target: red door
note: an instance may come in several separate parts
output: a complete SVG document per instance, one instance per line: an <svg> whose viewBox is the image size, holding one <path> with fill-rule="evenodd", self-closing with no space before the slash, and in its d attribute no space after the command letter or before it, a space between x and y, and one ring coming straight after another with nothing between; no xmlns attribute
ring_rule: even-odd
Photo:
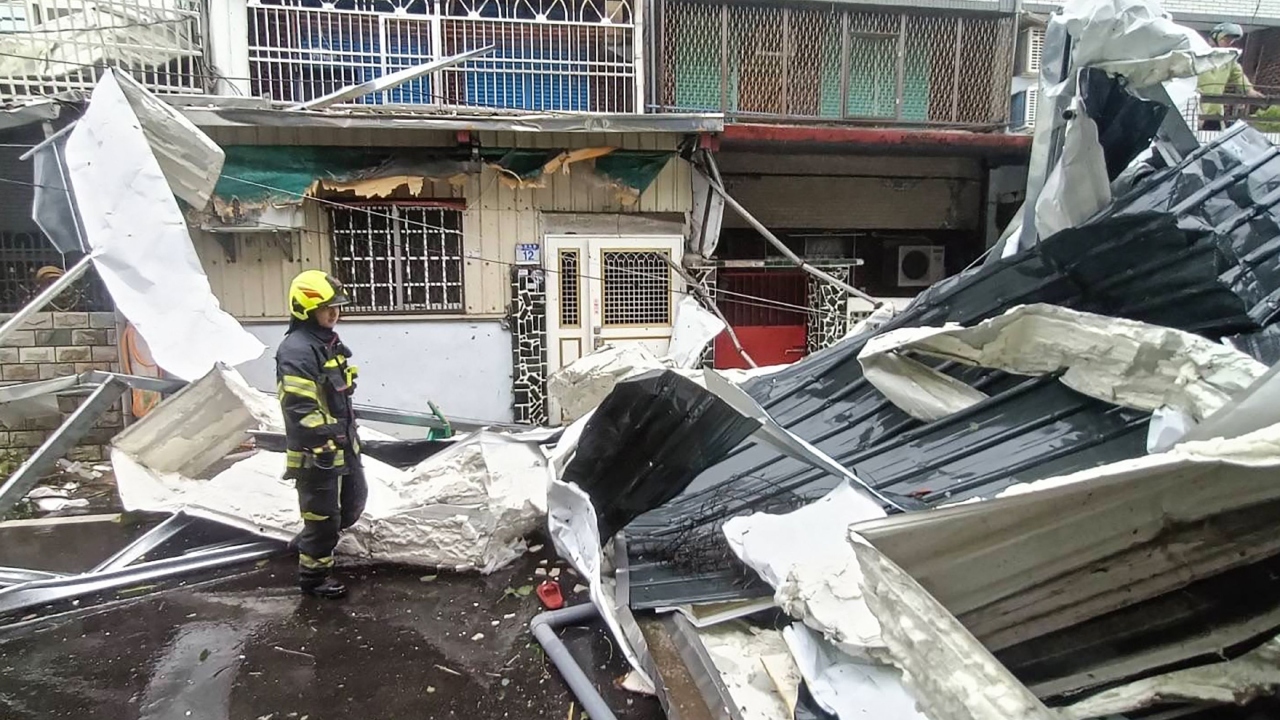
<svg viewBox="0 0 1280 720"><path fill-rule="evenodd" d="M802 271L787 269L745 269L727 268L719 271L717 281L717 302L729 323L734 329L744 349L759 366L790 364L806 354L806 279ZM721 333L715 340L715 369L749 368L727 333Z"/></svg>

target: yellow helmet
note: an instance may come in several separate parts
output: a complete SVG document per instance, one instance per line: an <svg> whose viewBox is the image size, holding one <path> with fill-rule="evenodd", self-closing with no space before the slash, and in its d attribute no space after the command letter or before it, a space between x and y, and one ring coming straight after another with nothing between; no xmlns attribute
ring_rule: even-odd
<svg viewBox="0 0 1280 720"><path fill-rule="evenodd" d="M306 270L296 276L290 284L288 300L291 314L300 320L306 320L317 308L342 306L350 302L344 291L342 283L321 270Z"/></svg>

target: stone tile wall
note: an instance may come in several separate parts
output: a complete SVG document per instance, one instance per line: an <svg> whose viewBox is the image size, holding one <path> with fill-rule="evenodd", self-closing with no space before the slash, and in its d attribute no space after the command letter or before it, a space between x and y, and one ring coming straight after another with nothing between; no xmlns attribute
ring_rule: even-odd
<svg viewBox="0 0 1280 720"><path fill-rule="evenodd" d="M95 370L118 372L120 367L115 314L108 312L47 312L35 314L0 347L0 385L10 385L73 375ZM69 394L58 398L61 417L30 418L9 426L0 425L0 449L22 456L39 446L84 399L84 395ZM94 429L68 457L72 460L97 461L105 458L105 446L123 426L121 410L118 403L101 417ZM0 322L8 321L10 315L0 313Z"/></svg>

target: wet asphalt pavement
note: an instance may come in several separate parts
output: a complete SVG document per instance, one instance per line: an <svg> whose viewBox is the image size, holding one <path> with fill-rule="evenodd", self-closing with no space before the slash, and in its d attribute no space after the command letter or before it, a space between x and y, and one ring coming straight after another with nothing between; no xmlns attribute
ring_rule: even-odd
<svg viewBox="0 0 1280 720"><path fill-rule="evenodd" d="M21 720L43 718L179 720L328 720L332 718L387 720L434 718L582 718L581 710L528 631L528 621L542 609L535 596L512 593L544 579L534 571L556 565L549 550L525 557L513 567L487 577L456 575L431 576L410 568L375 568L345 573L350 595L338 602L299 597L294 587L294 567L284 558L238 576L49 619L0 638L0 719ZM626 720L656 720L663 717L657 702L613 687L628 667L602 630L569 627L561 634L618 716ZM585 601L585 595L574 596L572 576L561 576L567 602Z"/></svg>

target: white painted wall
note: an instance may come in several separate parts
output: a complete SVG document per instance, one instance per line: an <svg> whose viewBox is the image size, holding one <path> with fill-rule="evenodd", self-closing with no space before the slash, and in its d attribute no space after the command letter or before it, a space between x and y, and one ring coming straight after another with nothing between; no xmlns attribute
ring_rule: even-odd
<svg viewBox="0 0 1280 720"><path fill-rule="evenodd" d="M510 423L513 417L511 333L498 321L407 320L403 321L345 320L338 327L339 334L353 352L353 360L359 367L357 402L406 410L427 411L427 400L433 400L447 417ZM274 354L288 324L284 323L252 323L244 326L269 347L263 357L237 368L255 388L275 392ZM402 437L412 437L416 434L395 432Z"/></svg>

